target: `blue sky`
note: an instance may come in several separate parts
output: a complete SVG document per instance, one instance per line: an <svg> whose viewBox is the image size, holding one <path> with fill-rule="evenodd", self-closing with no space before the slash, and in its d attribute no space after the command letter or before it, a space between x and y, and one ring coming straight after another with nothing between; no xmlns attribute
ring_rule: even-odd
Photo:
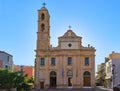
<svg viewBox="0 0 120 91"><path fill-rule="evenodd" d="M88 46L86 45L90 44L96 48L96 66L101 63L104 62L104 57L111 53L112 51L119 52L120 54L120 4L120 0L0 0L0 49L1 51L5 51L13 55L13 59L15 64L18 65L34 65L35 54L34 50L36 49L36 43L37 35L36 33L38 28L37 23L38 14L37 10L41 8L43 2L46 2L46 6L49 11L50 15L50 25L51 43L53 46L57 46L58 42L58 37L63 35L68 29L69 24L70 25L72 26L72 30L78 35L82 37L82 42L83 46Z"/></svg>

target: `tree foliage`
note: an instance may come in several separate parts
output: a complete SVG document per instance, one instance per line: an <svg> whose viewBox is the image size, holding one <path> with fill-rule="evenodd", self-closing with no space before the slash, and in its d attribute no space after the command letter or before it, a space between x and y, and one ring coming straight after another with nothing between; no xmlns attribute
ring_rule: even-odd
<svg viewBox="0 0 120 91"><path fill-rule="evenodd" d="M27 81L27 83L34 83L34 81L33 77L30 77Z"/></svg>
<svg viewBox="0 0 120 91"><path fill-rule="evenodd" d="M21 91L21 88L26 89L26 87L28 86L27 83L27 79L26 81L27 75L20 71L17 71L13 72L9 70L4 69L0 69L0 89L6 89L17 88L17 91Z"/></svg>

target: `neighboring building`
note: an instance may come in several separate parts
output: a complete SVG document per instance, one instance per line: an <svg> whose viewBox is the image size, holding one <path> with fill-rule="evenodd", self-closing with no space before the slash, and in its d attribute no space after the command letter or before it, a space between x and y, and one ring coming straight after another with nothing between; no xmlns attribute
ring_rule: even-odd
<svg viewBox="0 0 120 91"><path fill-rule="evenodd" d="M120 69L119 71L120 67L120 53L111 52L113 53L109 54L108 58L107 56L106 59L106 63L105 61L106 65L106 77L107 87L109 88L113 88L113 86L117 86L115 85L120 84Z"/></svg>
<svg viewBox="0 0 120 91"><path fill-rule="evenodd" d="M0 68L2 68L3 61L1 59L0 62Z"/></svg>
<svg viewBox="0 0 120 91"><path fill-rule="evenodd" d="M48 87L57 88L74 88L91 87L95 87L95 48L89 45L87 47L83 47L82 44L82 37L78 36L70 29L62 36L58 38L58 46L56 47L51 47L50 44L50 16L48 11L44 5L39 11L38 9L38 23L37 42L36 54L35 65L35 88L39 89L42 88L50 88Z"/></svg>
<svg viewBox="0 0 120 91"><path fill-rule="evenodd" d="M26 72L24 73L27 74L27 78L28 77L31 78L29 77L34 77L34 67L32 66L25 66L21 65L23 66L17 65L15 66L15 70L20 71Z"/></svg>
<svg viewBox="0 0 120 91"><path fill-rule="evenodd" d="M105 69L105 63L102 63L99 65L98 66L97 79L96 77L98 85L106 87L106 83L105 78L106 74Z"/></svg>
<svg viewBox="0 0 120 91"><path fill-rule="evenodd" d="M15 69L14 68L13 60L13 56L12 55L5 52L4 51L0 51L0 68L5 68L11 70Z"/></svg>
<svg viewBox="0 0 120 91"><path fill-rule="evenodd" d="M112 64L111 60L108 59L110 58L106 58L105 60L106 68L106 78L105 76L107 88L112 88Z"/></svg>

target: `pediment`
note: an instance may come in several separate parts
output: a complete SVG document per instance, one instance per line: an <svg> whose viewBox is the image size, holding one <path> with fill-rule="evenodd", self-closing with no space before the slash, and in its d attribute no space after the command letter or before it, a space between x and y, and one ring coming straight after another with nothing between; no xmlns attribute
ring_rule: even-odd
<svg viewBox="0 0 120 91"><path fill-rule="evenodd" d="M78 38L80 36L78 36L71 30L69 30L62 36L58 38Z"/></svg>

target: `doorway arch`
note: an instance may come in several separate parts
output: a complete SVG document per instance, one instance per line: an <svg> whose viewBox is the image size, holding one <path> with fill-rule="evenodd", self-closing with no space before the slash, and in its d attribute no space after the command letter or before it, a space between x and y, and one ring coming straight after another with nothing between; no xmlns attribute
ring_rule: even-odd
<svg viewBox="0 0 120 91"><path fill-rule="evenodd" d="M50 74L50 86L51 88L55 88L56 86L56 82L57 76L56 78L57 75L55 71L51 71Z"/></svg>
<svg viewBox="0 0 120 91"><path fill-rule="evenodd" d="M85 71L83 75L83 79L84 83L83 81L84 85L85 86L91 86L91 76L90 72L86 71Z"/></svg>

